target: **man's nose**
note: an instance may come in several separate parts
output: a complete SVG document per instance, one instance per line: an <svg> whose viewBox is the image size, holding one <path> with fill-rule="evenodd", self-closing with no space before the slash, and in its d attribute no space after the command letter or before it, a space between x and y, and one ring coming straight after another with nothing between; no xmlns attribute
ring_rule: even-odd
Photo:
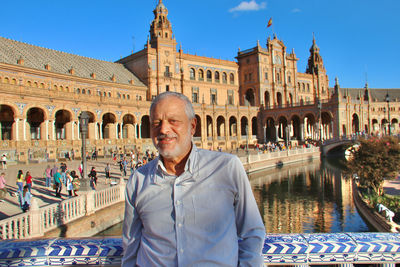
<svg viewBox="0 0 400 267"><path fill-rule="evenodd" d="M163 134L167 134L170 130L170 126L168 122L169 121L164 120L162 121L161 122L160 129L160 133Z"/></svg>

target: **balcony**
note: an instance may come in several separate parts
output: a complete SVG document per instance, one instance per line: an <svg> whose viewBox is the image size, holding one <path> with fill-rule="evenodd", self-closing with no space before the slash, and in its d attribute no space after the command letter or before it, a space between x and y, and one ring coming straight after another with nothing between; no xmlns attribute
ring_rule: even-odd
<svg viewBox="0 0 400 267"><path fill-rule="evenodd" d="M172 72L164 72L164 77L172 78L171 77L173 76Z"/></svg>

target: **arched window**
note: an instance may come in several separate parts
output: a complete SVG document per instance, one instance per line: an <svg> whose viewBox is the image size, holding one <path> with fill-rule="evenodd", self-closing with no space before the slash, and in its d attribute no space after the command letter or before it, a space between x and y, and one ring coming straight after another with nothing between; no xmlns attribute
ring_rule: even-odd
<svg viewBox="0 0 400 267"><path fill-rule="evenodd" d="M232 72L230 75L230 84L234 84L234 75Z"/></svg>
<svg viewBox="0 0 400 267"><path fill-rule="evenodd" d="M79 95L80 94L80 90L81 89L77 88L76 91Z"/></svg>
<svg viewBox="0 0 400 267"><path fill-rule="evenodd" d="M199 71L199 80L202 81L204 80L204 72L201 68Z"/></svg>
<svg viewBox="0 0 400 267"><path fill-rule="evenodd" d="M194 68L190 68L190 80L195 80L195 72Z"/></svg>
<svg viewBox="0 0 400 267"><path fill-rule="evenodd" d="M82 89L82 94L85 94L86 92L86 90L84 89Z"/></svg>
<svg viewBox="0 0 400 267"><path fill-rule="evenodd" d="M304 93L305 91L305 84L303 82L302 87Z"/></svg>
<svg viewBox="0 0 400 267"><path fill-rule="evenodd" d="M226 84L227 82L227 74L224 72L223 71L222 78L222 82Z"/></svg>
<svg viewBox="0 0 400 267"><path fill-rule="evenodd" d="M212 81L212 72L209 70L207 70L207 81L210 82Z"/></svg>
<svg viewBox="0 0 400 267"><path fill-rule="evenodd" d="M307 84L307 92L310 92L310 86L311 85Z"/></svg>
<svg viewBox="0 0 400 267"><path fill-rule="evenodd" d="M219 84L220 78L220 74L217 70L215 73L215 82L218 82Z"/></svg>

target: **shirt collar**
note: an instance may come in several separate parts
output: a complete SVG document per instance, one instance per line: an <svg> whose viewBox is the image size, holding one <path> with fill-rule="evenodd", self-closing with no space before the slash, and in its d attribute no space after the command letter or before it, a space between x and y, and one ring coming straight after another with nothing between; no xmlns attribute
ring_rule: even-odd
<svg viewBox="0 0 400 267"><path fill-rule="evenodd" d="M192 141L192 148L189 156L186 162L184 169L184 173L188 172L191 174L195 173L194 172L195 163L197 159L198 155L198 149L194 143ZM166 176L164 175L171 176L173 175L168 174L164 165L162 161L160 156L158 156L156 165L157 171L159 171L162 177Z"/></svg>

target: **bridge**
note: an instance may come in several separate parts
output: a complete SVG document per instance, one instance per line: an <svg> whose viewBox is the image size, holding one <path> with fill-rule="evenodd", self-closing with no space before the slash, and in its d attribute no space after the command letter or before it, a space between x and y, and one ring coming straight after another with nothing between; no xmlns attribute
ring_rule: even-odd
<svg viewBox="0 0 400 267"><path fill-rule="evenodd" d="M322 143L321 148L321 156L325 157L326 156L327 156L329 152L336 149L345 147L347 148L353 145L357 142L357 138L351 137L342 137L340 138L335 138L326 140Z"/></svg>

